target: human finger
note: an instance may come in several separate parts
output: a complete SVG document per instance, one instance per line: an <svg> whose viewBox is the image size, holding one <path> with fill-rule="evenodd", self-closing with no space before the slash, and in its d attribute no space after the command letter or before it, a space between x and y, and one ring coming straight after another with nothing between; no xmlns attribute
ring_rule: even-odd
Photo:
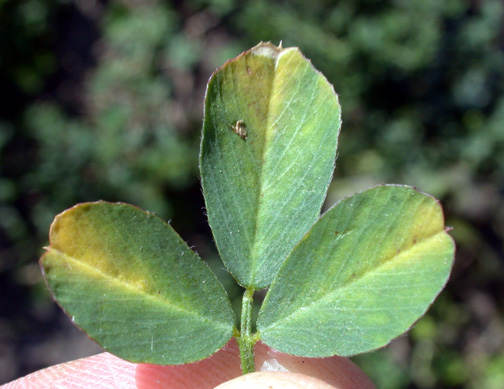
<svg viewBox="0 0 504 389"><path fill-rule="evenodd" d="M210 357L200 362L174 366L164 366L148 364L136 364L125 361L109 353L105 353L48 368L32 374L6 385L2 389L34 388L45 387L86 388L131 388L210 389L241 375L239 351L235 340L231 340L225 347ZM373 388L372 383L359 368L346 358L336 357L321 359L295 357L272 350L262 343L258 343L255 349L255 357L257 369L263 371L277 371L301 373L340 388Z"/></svg>

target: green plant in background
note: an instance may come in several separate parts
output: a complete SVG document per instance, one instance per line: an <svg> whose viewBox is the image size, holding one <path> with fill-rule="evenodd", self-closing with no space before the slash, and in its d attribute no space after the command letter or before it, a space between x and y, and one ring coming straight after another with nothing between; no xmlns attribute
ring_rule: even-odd
<svg viewBox="0 0 504 389"><path fill-rule="evenodd" d="M442 210L437 200L410 187L389 185L375 187L344 199L319 218L320 212L333 172L340 124L340 107L332 86L295 47L285 49L268 44L260 44L217 69L208 83L200 158L201 177L209 221L218 250L227 269L244 289L240 325L237 321L225 290L207 266L182 240L170 226L154 215L127 204L101 202L80 204L57 216L50 229L50 246L41 261L46 280L57 301L72 319L106 350L131 361L161 364L181 364L203 359L224 346L233 335L239 343L243 373L254 371L253 346L259 340L280 351L300 356L315 357L338 355L349 356L382 347L407 330L423 315L447 281L453 261L454 245L445 228ZM254 292L269 287L255 324L251 318Z"/></svg>

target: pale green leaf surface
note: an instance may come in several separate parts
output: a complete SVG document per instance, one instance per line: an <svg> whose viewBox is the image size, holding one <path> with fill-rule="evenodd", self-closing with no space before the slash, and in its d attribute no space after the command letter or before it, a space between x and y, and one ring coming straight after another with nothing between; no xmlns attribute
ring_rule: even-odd
<svg viewBox="0 0 504 389"><path fill-rule="evenodd" d="M294 249L282 266L267 295L258 317L257 326L262 341L278 351L309 357L323 357L337 354L347 356L372 350L386 345L394 338L408 330L428 308L448 280L454 256L454 242L445 229L443 212L437 200L412 188L397 186L379 186L346 198L325 213Z"/></svg>
<svg viewBox="0 0 504 389"><path fill-rule="evenodd" d="M51 227L50 236L50 247L40 261L46 280L56 300L77 325L106 350L132 362L145 362L159 364L180 364L203 359L223 347L232 335L235 319L229 300L223 288L205 263L189 248L169 225L154 215L127 204L116 204L98 202L77 205L57 216Z"/></svg>
<svg viewBox="0 0 504 389"><path fill-rule="evenodd" d="M218 249L227 268L243 286L259 289L269 285L287 255L318 218L333 173L340 122L340 109L337 96L329 83L296 48L278 48L270 44L261 44L228 62L213 74L207 88L200 163L202 183L209 221ZM235 127L241 121L240 131Z"/></svg>

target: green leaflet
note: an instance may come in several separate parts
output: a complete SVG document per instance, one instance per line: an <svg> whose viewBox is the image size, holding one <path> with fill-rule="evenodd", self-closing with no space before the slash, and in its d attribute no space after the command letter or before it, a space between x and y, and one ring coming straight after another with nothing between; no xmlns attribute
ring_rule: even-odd
<svg viewBox="0 0 504 389"><path fill-rule="evenodd" d="M170 226L157 217L130 205L99 202L77 205L56 217L51 227L50 236L51 245L40 261L47 283L59 304L79 327L84 330L106 350L132 362L145 362L159 364L180 364L203 359L220 349L231 338L235 320L234 313L224 290L211 271L174 231Z"/></svg>
<svg viewBox="0 0 504 389"><path fill-rule="evenodd" d="M214 73L207 87L204 125L200 161L202 183L209 221L218 248L225 265L241 285L258 289L268 286L290 251L317 219L333 172L340 124L340 109L337 96L329 83L296 48L284 49L262 43L228 62Z"/></svg>
<svg viewBox="0 0 504 389"><path fill-rule="evenodd" d="M397 186L380 186L346 198L331 209L319 220L294 249L282 266L267 295L260 312L257 325L262 341L280 351L308 357L322 357L336 354L346 356L364 352L384 346L392 339L406 331L424 313L447 282L454 257L454 242L445 230L442 210L437 200L412 188Z"/></svg>

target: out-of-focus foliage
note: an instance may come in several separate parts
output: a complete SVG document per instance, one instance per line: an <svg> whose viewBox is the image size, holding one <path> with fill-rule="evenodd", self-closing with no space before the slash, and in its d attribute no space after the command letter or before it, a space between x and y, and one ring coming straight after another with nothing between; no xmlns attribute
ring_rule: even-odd
<svg viewBox="0 0 504 389"><path fill-rule="evenodd" d="M354 359L376 380L378 387L502 387L504 366L504 252L504 5L500 0L342 1L190 0L176 3L147 0L72 1L68 0L5 0L0 6L0 335L0 382L75 354L65 354L56 346L65 325L43 290L35 262L46 239L49 222L55 214L77 202L102 199L131 202L171 219L205 258L212 256L210 240L199 235L208 231L200 211L202 204L197 174L197 160L205 83L215 67L262 40L299 47L326 76L339 93L344 113L337 168L328 203L377 183L390 182L413 185L441 199L458 245L456 265L447 290L407 337L402 337L385 349ZM45 341L60 353L52 359L47 357Z"/></svg>

